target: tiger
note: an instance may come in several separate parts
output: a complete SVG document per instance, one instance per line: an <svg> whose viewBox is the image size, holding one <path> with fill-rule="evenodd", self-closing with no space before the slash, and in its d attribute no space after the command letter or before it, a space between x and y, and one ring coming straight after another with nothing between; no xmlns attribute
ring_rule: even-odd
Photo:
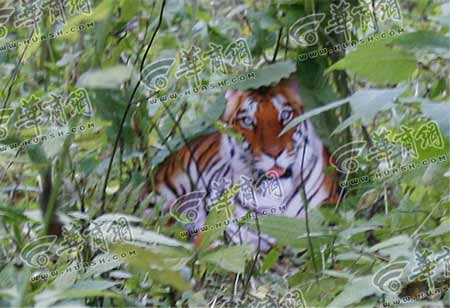
<svg viewBox="0 0 450 308"><path fill-rule="evenodd" d="M297 78L291 76L280 80L277 84L248 90L227 90L225 94L225 108L220 120L226 127L231 129L235 134L217 131L196 138L168 157L158 168L153 181L155 189L149 184L148 191L156 191L158 200L163 200L163 211L173 213L179 210L184 212L190 219L184 221L186 230L195 234L205 223L208 213L211 209L211 202L205 201L213 199L212 192L215 187L224 182L228 183L228 187L238 184L242 191L244 179L253 183L256 188L248 194L254 200L246 201L244 194L238 191L233 199L234 207L234 222L228 224L224 235L230 240L237 243L249 243L266 252L276 243L275 239L238 224L236 219L240 219L250 212L259 215L275 215L300 218L305 216L305 198L310 208L315 207L323 203L335 203L338 197L335 173L325 172L329 164L329 152L316 133L310 119L304 121L281 134L290 121L303 113L304 107L300 94ZM262 184L275 186L278 194L269 194L261 189ZM221 194L225 191L223 187L217 191Z"/></svg>

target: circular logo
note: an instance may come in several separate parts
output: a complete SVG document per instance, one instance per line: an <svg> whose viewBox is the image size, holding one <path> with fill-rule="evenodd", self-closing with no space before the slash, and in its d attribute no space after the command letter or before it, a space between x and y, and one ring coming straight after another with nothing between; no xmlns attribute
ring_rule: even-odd
<svg viewBox="0 0 450 308"><path fill-rule="evenodd" d="M7 129L3 127L0 126L0 140L2 140L6 138L8 134Z"/></svg>
<svg viewBox="0 0 450 308"><path fill-rule="evenodd" d="M2 26L0 26L0 39L2 39L6 37L8 33L8 31L6 27Z"/></svg>

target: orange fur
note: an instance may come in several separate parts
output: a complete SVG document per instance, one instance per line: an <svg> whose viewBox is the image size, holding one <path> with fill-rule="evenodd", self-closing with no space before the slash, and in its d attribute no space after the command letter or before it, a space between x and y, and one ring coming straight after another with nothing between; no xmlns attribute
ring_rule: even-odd
<svg viewBox="0 0 450 308"><path fill-rule="evenodd" d="M227 105L221 120L242 135L250 145L251 153L254 157L263 154L276 157L285 149L290 150L294 148L293 136L295 132L295 127L280 136L284 126L279 119L279 112L272 102L271 97L281 94L292 107L293 119L303 113L303 104L298 94L298 88L295 80L285 80L273 87L267 87L245 92L239 91L233 91L227 94ZM188 172L189 167L194 160L197 168L201 174L214 160L220 160L222 133L216 132L195 139L168 157L158 168L155 177L157 192L163 184L174 190L176 185L175 180L178 175ZM257 124L253 129L248 129L242 126L237 118L242 104L249 96L259 104L254 114ZM326 175L322 183L329 193L328 203L336 203L338 199L337 186L337 175L335 171L332 175ZM326 165L325 169L329 164L330 155L324 145L322 155ZM202 235L200 231L196 243L201 243ZM152 190L151 185L147 185L147 193Z"/></svg>

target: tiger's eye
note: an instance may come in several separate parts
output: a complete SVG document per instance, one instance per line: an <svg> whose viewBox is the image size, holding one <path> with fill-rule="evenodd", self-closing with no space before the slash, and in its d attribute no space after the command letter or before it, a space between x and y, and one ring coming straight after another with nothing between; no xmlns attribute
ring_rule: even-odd
<svg viewBox="0 0 450 308"><path fill-rule="evenodd" d="M244 126L249 127L251 127L253 123L253 121L251 117L245 116L247 117L243 117L241 120Z"/></svg>
<svg viewBox="0 0 450 308"><path fill-rule="evenodd" d="M282 111L281 115L281 119L285 122L289 120L290 120L290 119L292 115L292 111L290 110L285 110L283 111Z"/></svg>

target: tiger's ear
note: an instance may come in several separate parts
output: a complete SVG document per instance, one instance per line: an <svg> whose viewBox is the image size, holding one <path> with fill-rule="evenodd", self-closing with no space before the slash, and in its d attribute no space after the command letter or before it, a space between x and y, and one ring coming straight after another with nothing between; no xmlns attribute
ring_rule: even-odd
<svg viewBox="0 0 450 308"><path fill-rule="evenodd" d="M225 94L226 104L224 112L222 119L224 122L228 122L238 110L239 103L242 96L243 92L238 90L227 90Z"/></svg>
<svg viewBox="0 0 450 308"><path fill-rule="evenodd" d="M284 81L285 83L285 87L286 87L291 91L299 95L299 82L297 77L293 74L290 77Z"/></svg>
<svg viewBox="0 0 450 308"><path fill-rule="evenodd" d="M293 73L289 78L285 79L282 80L279 85L279 88L290 102L295 104L302 108L303 108L303 103L300 96L299 82L297 78Z"/></svg>

